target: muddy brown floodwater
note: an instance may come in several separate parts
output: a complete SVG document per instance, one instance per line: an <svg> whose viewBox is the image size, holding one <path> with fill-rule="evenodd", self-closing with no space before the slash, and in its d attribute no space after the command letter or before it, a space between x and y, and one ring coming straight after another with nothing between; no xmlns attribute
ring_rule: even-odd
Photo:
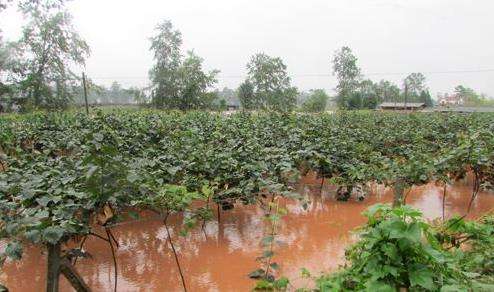
<svg viewBox="0 0 494 292"><path fill-rule="evenodd" d="M344 249L356 239L351 231L366 221L361 214L368 206L381 202L389 202L392 198L392 190L376 186L370 196L364 201L336 202L333 197L335 189L326 185L319 194L319 181L313 178L305 178L298 189L303 194L309 194L311 202L305 211L297 201L283 201L290 213L281 220L279 239L285 243L275 249L275 261L282 265L279 274L289 277L297 288L306 285L300 275L300 269L305 266L313 275L334 270L344 262ZM263 210L255 206L237 206L233 211L222 212L220 225L215 221L207 223L204 233L199 227L186 237L178 237L178 218L172 218L173 234L188 286L189 291L249 291L254 283L246 274L259 267L255 259L261 252L260 242L264 229ZM181 285L172 254L166 240L166 232L162 223L156 218L142 221L119 225L113 229L120 246L117 252L118 274L118 291L181 291ZM27 247L22 261L6 263L0 281L14 292L43 291L45 284L46 257L37 247ZM108 244L92 237L85 246L93 258L79 260L77 268L85 280L94 291L111 291L113 286L113 263ZM432 184L413 188L408 197L408 203L422 210L427 219L442 217L442 188ZM471 193L471 181L465 180L447 188L446 215L465 214ZM488 212L494 207L494 193L481 191L473 205L471 215L476 216ZM72 291L66 280L62 278L61 291Z"/></svg>

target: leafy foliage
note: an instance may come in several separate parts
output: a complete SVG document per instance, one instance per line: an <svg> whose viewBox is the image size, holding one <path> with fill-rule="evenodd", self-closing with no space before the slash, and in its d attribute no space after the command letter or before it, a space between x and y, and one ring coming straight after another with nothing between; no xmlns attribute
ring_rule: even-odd
<svg viewBox="0 0 494 292"><path fill-rule="evenodd" d="M272 261L275 254L275 246L280 243L276 238L279 227L279 222L284 215L288 212L285 208L280 207L278 199L280 198L272 194L271 200L268 204L265 219L269 224L264 236L261 241L261 244L263 248L263 252L257 259L263 266L263 268L258 269L249 274L249 278L258 279L255 289L262 290L280 290L283 286L285 289L288 282L285 278L276 279L275 273L279 268L279 264ZM284 285L280 284L284 283Z"/></svg>
<svg viewBox="0 0 494 292"><path fill-rule="evenodd" d="M403 91L390 81L381 80L378 84L369 79L364 79L360 69L357 64L358 59L349 47L345 46L335 52L332 60L333 66L333 74L338 78L338 84L336 88L337 94L336 100L338 105L341 109L375 109L381 103L385 101L392 102L422 102L429 106L433 106L433 102L426 84L426 77L421 73L412 73L405 78L403 82Z"/></svg>
<svg viewBox="0 0 494 292"><path fill-rule="evenodd" d="M351 265L348 269L339 274L335 278L319 280L319 285L325 289L346 290L365 290L394 291L402 287L415 289L436 290L445 285L458 284L460 277L454 269L452 259L447 256L441 249L428 225L420 219L421 213L406 206L394 209L384 205L376 205L368 210L365 214L368 219L367 225L361 230L359 242L347 251L347 259Z"/></svg>
<svg viewBox="0 0 494 292"><path fill-rule="evenodd" d="M77 66L83 66L90 52L88 44L78 34L72 24L72 16L63 9L65 0L50 0L48 1L19 1L18 6L28 21L22 31L22 36L18 41L8 43L6 48L0 48L1 61L0 72L5 70L7 77L6 85L0 84L0 94L7 93L11 102L22 104L25 108L30 106L50 108L64 108L73 99L79 79L73 72L73 68Z"/></svg>
<svg viewBox="0 0 494 292"><path fill-rule="evenodd" d="M490 264L493 257L485 253L493 247L492 234L493 226L491 217L484 218L482 223L464 221L462 218L454 218L438 226L432 226L422 220L420 212L409 207L405 206L393 209L386 205L375 205L365 212L369 222L359 230L360 240L348 250L346 254L349 264L337 273L317 278L316 282L320 291L395 291L403 288L413 291L470 291L470 287L477 291L490 291L494 286ZM450 240L462 238L463 242L455 241L453 247ZM466 250L464 245L467 241L472 247Z"/></svg>
<svg viewBox="0 0 494 292"><path fill-rule="evenodd" d="M311 91L309 96L307 100L304 101L302 105L302 109L303 111L312 112L324 112L326 109L327 104L329 99L329 97L324 90L320 89L316 89Z"/></svg>
<svg viewBox="0 0 494 292"><path fill-rule="evenodd" d="M254 86L249 80L245 80L239 87L238 89L238 93L241 104L244 109L248 110L252 110L261 108L261 104L259 100L258 100L254 90L255 90Z"/></svg>
<svg viewBox="0 0 494 292"><path fill-rule="evenodd" d="M181 54L182 36L179 31L174 29L171 21L165 20L156 27L156 35L151 38L151 50L154 55L155 64L150 71L150 75L153 89L152 95L153 103L158 107L164 108L186 110L203 108L211 106L212 101L209 97L207 90L216 83L216 76L219 71L215 70L207 73L203 71L203 59L199 57L192 51L187 52L185 59Z"/></svg>
<svg viewBox="0 0 494 292"><path fill-rule="evenodd" d="M340 107L344 108L348 108L349 106L348 102L355 93L361 78L361 71L357 64L357 58L349 47L345 46L336 51L332 60L333 64L333 74L337 76L338 82L336 89L338 96L337 102Z"/></svg>
<svg viewBox="0 0 494 292"><path fill-rule="evenodd" d="M438 180L443 181L459 178L468 170L473 170L481 186L490 187L493 182L494 125L491 114L454 115L418 114L405 115L363 112L311 115L272 113L239 113L227 116L203 112L115 111L88 116L70 113L38 113L20 116L1 116L0 121L0 235L9 244L8 257L20 258L24 243L50 244L89 234L95 225L111 226L130 210L151 209L171 213L184 213L184 231L195 222L212 217L209 209L192 210L190 202L197 199L206 201L208 206L214 202L225 210L234 207L236 203L254 204L272 195L287 196L300 175L312 171L338 185L347 187L374 182L391 186L400 181L407 187ZM407 214L406 229L411 223L422 235L430 233L413 212ZM415 245L410 251L415 253L428 245ZM390 210L387 218L396 219ZM397 238L385 238L396 244ZM411 284L400 278L400 284Z"/></svg>
<svg viewBox="0 0 494 292"><path fill-rule="evenodd" d="M296 88L291 86L291 80L287 72L287 68L280 57L271 57L263 53L259 53L252 56L247 66L248 74L248 79L244 85L248 87L250 83L254 88L254 99L251 99L247 104L254 109L264 109L280 111L290 111L296 106L296 97L298 93ZM251 89L243 88L248 89L247 92Z"/></svg>
<svg viewBox="0 0 494 292"><path fill-rule="evenodd" d="M465 105L472 106L493 106L494 102L491 98L488 97L484 94L480 94L473 89L463 85L459 85L455 87L455 94L459 97L464 101Z"/></svg>

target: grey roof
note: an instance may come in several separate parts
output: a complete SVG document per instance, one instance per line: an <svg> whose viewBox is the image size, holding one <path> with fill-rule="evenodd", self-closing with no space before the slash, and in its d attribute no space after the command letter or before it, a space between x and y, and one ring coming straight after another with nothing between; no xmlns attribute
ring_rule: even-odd
<svg viewBox="0 0 494 292"><path fill-rule="evenodd" d="M378 106L381 108L385 107L394 108L405 108L405 104L407 108L416 108L425 107L425 103L421 103L407 102L408 103L400 102L384 102Z"/></svg>
<svg viewBox="0 0 494 292"><path fill-rule="evenodd" d="M239 98L235 97L233 97L227 100L227 105L230 106L235 106L239 107L240 106L240 102Z"/></svg>

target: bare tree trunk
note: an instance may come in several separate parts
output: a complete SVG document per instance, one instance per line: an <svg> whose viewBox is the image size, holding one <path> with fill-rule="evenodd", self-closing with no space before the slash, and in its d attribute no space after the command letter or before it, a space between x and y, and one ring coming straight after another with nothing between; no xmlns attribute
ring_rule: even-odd
<svg viewBox="0 0 494 292"><path fill-rule="evenodd" d="M55 244L47 244L48 255L47 264L47 269L46 284L47 282L46 291L49 292L59 292L59 280L61 260L60 256L61 252L61 243Z"/></svg>
<svg viewBox="0 0 494 292"><path fill-rule="evenodd" d="M64 276L71 284L74 289L78 292L88 292L92 291L90 289L79 274L77 272L75 268L69 261L65 259L61 263L60 270L61 272Z"/></svg>
<svg viewBox="0 0 494 292"><path fill-rule="evenodd" d="M480 183L478 173L478 172L475 168L474 173L474 181L471 199L468 205L467 214L469 214L473 205L473 203L477 196L479 192L480 188Z"/></svg>

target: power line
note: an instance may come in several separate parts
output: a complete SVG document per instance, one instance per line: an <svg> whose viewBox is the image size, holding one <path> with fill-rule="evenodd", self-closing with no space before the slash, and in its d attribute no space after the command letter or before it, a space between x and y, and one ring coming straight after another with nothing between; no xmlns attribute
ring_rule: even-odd
<svg viewBox="0 0 494 292"><path fill-rule="evenodd" d="M482 73L487 73L494 72L494 69L476 69L472 70L461 70L439 71L413 71L416 72L420 72L424 74L434 75L435 74L459 74ZM148 76L87 76L91 79L96 80L114 80L137 79L148 80ZM407 72L371 72L363 74L365 76L394 76L407 75L414 72L409 71ZM288 75L291 77L331 77L334 75L330 73L310 73L308 74L294 74ZM225 79L246 78L246 75L219 75L218 78ZM0 72L0 76L8 77L8 73L4 72Z"/></svg>
<svg viewBox="0 0 494 292"><path fill-rule="evenodd" d="M416 72L420 72L424 74L455 74L478 73L483 73L494 72L494 69L478 69L474 70L462 70L440 71L413 71ZM387 76L394 75L407 75L414 72L408 71L410 72L371 72L363 74L365 76L373 76L380 75L384 76L389 75ZM290 77L332 77L334 74L326 73L311 73L307 74L291 74ZM97 79L101 80L106 79L145 79L148 77L129 76L111 77L105 76L107 77L99 77L95 76L90 79ZM246 75L219 75L218 78L246 78Z"/></svg>
<svg viewBox="0 0 494 292"><path fill-rule="evenodd" d="M462 70L442 71L428 71L422 72L420 73L427 74L452 74L473 73L479 73L494 72L494 69L479 69L475 70ZM387 73L368 73L364 75L403 75L412 73L414 72L389 72ZM417 71L415 72L419 72L421 71Z"/></svg>

